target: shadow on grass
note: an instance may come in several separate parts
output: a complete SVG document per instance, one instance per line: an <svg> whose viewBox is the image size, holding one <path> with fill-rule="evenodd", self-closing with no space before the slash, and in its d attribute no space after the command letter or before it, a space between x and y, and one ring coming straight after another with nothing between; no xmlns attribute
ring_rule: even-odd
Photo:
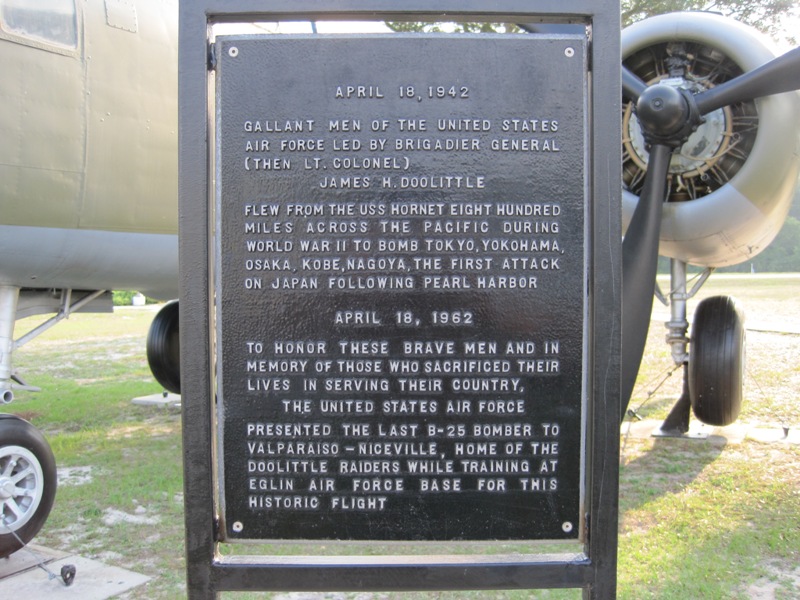
<svg viewBox="0 0 800 600"><path fill-rule="evenodd" d="M726 439L718 436L711 436L705 440L678 438L653 438L651 448L635 458L622 464L620 468L620 512L640 508L657 497L682 491L697 478L700 473L720 456L726 444Z"/></svg>

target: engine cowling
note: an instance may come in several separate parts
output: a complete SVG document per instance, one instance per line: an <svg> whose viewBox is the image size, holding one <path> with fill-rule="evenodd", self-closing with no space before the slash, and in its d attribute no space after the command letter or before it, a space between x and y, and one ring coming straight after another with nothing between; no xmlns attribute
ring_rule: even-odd
<svg viewBox="0 0 800 600"><path fill-rule="evenodd" d="M705 122L671 159L668 198L664 204L659 249L660 254L700 266L727 266L749 260L767 247L780 230L790 207L800 171L800 94L792 92L726 107L708 115ZM649 85L658 82L684 88L696 93L731 79L772 59L775 55L767 40L754 30L733 20L709 13L674 13L650 18L626 28L621 35L623 63ZM623 216L626 229L634 211L647 167L648 153L632 105L623 102Z"/></svg>

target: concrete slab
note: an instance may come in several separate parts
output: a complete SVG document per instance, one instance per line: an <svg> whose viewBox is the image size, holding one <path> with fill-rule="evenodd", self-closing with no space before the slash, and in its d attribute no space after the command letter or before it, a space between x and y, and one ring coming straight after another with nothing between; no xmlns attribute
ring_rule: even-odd
<svg viewBox="0 0 800 600"><path fill-rule="evenodd" d="M800 444L800 429L796 428L793 429L780 427L766 428L754 428L748 433L748 437L757 441L767 443L777 443Z"/></svg>
<svg viewBox="0 0 800 600"><path fill-rule="evenodd" d="M0 560L0 567L5 567L0 576L0 598L26 598L30 599L47 598L73 598L83 600L104 600L117 596L149 581L150 577L117 567L110 566L90 559L40 547L33 547L34 552L46 563L47 569L59 577L53 579L43 570L37 567L37 559L24 550L19 551L7 559ZM71 586L66 586L60 578L61 567L68 564L76 567L76 576ZM14 570L25 566L23 570Z"/></svg>
<svg viewBox="0 0 800 600"><path fill-rule="evenodd" d="M683 437L700 440L706 439L711 442L732 444L741 443L747 439L765 443L800 444L800 429L785 429L780 426L753 425L744 423L736 423L726 427L716 427L702 424L693 419L690 424L690 431ZM636 438L659 437L662 420L646 419L641 421L625 421L621 427L621 435Z"/></svg>
<svg viewBox="0 0 800 600"><path fill-rule="evenodd" d="M161 394L154 394L146 396L137 397L132 400L132 404L152 406L153 405L162 406L166 408L172 408L181 409L181 396L176 394L166 392Z"/></svg>
<svg viewBox="0 0 800 600"><path fill-rule="evenodd" d="M29 544L26 548L30 551L23 549L4 559L0 559L0 581L6 578L37 567L40 562L50 563L55 560L69 556L68 553L47 548L33 544Z"/></svg>
<svg viewBox="0 0 800 600"><path fill-rule="evenodd" d="M622 434L637 438L645 438L653 436L660 437L660 428L663 421L650 419L646 419L639 421L632 420L623 422L621 429ZM712 432L714 428L708 426L694 420L690 422L690 430L685 437L696 439L707 439Z"/></svg>

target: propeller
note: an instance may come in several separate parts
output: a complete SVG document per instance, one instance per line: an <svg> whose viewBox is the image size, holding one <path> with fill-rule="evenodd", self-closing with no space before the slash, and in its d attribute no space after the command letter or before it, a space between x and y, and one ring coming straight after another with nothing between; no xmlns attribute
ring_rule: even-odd
<svg viewBox="0 0 800 600"><path fill-rule="evenodd" d="M727 82L699 93L695 97L695 101L699 110L700 114L707 114L727 105L748 101L765 96L800 89L800 46L774 59L755 69Z"/></svg>
<svg viewBox="0 0 800 600"><path fill-rule="evenodd" d="M673 148L664 144L655 144L651 149L643 190L623 241L623 280L622 303L623 307L622 346L621 356L622 364L621 380L622 418L624 419L638 372L646 341L652 309L658 258L658 246L663 204L666 196L666 181Z"/></svg>
<svg viewBox="0 0 800 600"><path fill-rule="evenodd" d="M681 146L703 120L702 116L729 104L748 101L765 96L800 89L800 47L791 51L729 81L694 95L688 91L663 84L648 86L626 67L622 67L623 96L634 104L646 143L650 146L648 164L643 190L623 241L623 311L621 391L622 397L622 418L625 417L643 353L649 327L656 277L662 208L666 195L667 180L672 152Z"/></svg>
<svg viewBox="0 0 800 600"><path fill-rule="evenodd" d="M645 83L629 69L623 65L622 68L622 88L624 98L632 102L636 103L641 95L647 87Z"/></svg>

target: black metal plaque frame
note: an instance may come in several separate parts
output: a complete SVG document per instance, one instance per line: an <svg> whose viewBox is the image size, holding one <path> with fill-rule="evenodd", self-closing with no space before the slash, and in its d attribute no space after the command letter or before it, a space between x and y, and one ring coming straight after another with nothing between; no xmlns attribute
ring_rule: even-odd
<svg viewBox="0 0 800 600"><path fill-rule="evenodd" d="M410 2L402 0L345 0L325 7L313 0L182 0L180 10L180 163L181 349L187 576L188 593L190 598L212 598L222 591L255 590L417 590L583 588L585 598L611 598L616 590L619 431L620 273L620 158L618 150L620 137L619 6L614 1L581 0L574 2L503 0L496 2L437 0ZM572 23L587 24L589 76L587 175L592 206L587 214L588 312L586 327L586 419L584 501L586 511L583 554L531 555L512 559L496 555L341 557L304 556L284 557L220 557L218 547L221 535L217 464L214 362L215 333L213 318L216 289L210 270L214 261L211 235L214 192L210 168L213 151L209 146L215 118L209 111L209 26L216 23L291 20L403 20Z"/></svg>

